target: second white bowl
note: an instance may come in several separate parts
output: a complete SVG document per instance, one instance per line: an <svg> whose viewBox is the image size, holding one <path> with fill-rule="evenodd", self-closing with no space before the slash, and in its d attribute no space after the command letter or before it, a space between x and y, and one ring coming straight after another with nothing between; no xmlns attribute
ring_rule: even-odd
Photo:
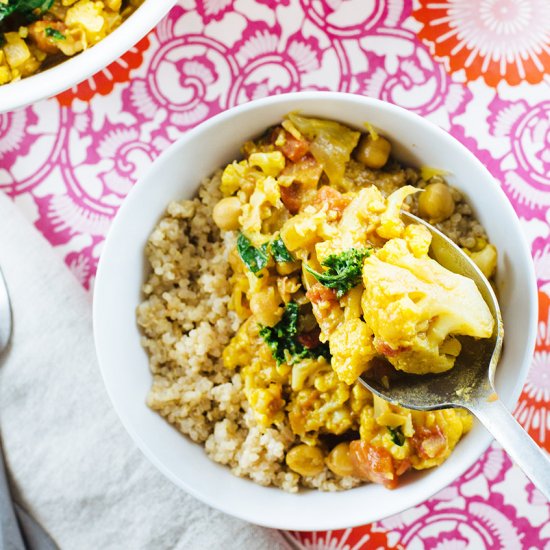
<svg viewBox="0 0 550 550"><path fill-rule="evenodd" d="M145 0L138 10L134 13L116 29L97 44L81 53L63 61L57 65L18 81L0 86L0 113L17 109L62 92L76 85L105 67L126 52L151 30L176 2L176 0Z"/></svg>

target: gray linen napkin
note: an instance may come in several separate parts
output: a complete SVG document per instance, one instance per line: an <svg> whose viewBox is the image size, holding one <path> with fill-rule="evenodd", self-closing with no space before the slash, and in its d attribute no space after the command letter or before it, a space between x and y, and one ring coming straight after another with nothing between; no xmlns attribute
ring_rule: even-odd
<svg viewBox="0 0 550 550"><path fill-rule="evenodd" d="M19 550L24 549L24 543L15 512L13 503L11 498L8 481L5 474L3 458L0 452L0 548Z"/></svg>
<svg viewBox="0 0 550 550"><path fill-rule="evenodd" d="M16 500L43 525L62 549L205 549L209 548L240 549L289 549L279 532L254 526L211 509L174 486L147 461L129 438L112 409L101 380L94 353L91 320L91 300L50 246L4 195L0 193L0 262L10 290L14 312L14 332L12 345L0 367L0 427L7 466Z"/></svg>

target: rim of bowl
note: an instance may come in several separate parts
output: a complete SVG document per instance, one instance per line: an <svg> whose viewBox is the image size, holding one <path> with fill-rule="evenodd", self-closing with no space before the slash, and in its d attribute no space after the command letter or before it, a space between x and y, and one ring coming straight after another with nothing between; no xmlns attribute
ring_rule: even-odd
<svg viewBox="0 0 550 550"><path fill-rule="evenodd" d="M127 19L116 29L92 47L43 71L17 81L0 86L0 113L12 111L58 94L80 83L104 68L129 50L155 26L168 12L178 0L145 0L143 4Z"/></svg>
<svg viewBox="0 0 550 550"><path fill-rule="evenodd" d="M97 322L103 285L107 284L105 258L110 255L113 239L119 225L123 224L126 212L131 210L142 188L146 185L152 173L189 141L196 139L202 133L226 119L236 118L246 112L288 102L321 99L339 101L343 100L361 103L386 110L398 116L409 118L433 132L450 147L458 148L476 164L477 168L492 185L498 198L496 207L504 209L512 221L511 231L516 231L521 242L523 257L517 260L525 263L529 278L526 299L532 305L530 318L526 333L526 342L521 369L509 399L503 400L509 408L517 402L526 379L535 344L538 315L536 306L538 302L536 276L529 247L514 209L495 179L477 157L455 138L434 123L404 108L381 100L344 92L304 91L283 94L256 100L230 108L206 120L179 138L157 157L130 191L114 219L106 239L98 265L94 289L93 310L93 325L96 353L102 377L111 402L124 427L141 451L160 471L178 487L212 507L237 518L265 527L287 530L308 531L342 529L363 525L389 517L420 504L450 484L472 466L487 449L494 439L486 429L480 438L477 450L471 451L466 459L462 459L454 478L440 480L436 483L427 483L423 492L400 500L400 504L380 517L366 518L355 517L344 525L323 517L323 524L302 524L298 517L292 524L279 522L277 518L259 519L251 514L236 510L229 504L205 496L197 489L179 478L165 465L131 425L122 409L116 402L108 384ZM427 477L434 481L439 469L433 469ZM178 436L187 437L177 432ZM210 460L205 454L205 460Z"/></svg>

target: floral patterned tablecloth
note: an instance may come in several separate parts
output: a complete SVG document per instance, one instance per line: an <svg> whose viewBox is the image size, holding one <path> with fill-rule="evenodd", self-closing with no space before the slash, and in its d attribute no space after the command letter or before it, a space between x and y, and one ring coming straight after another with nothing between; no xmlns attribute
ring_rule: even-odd
<svg viewBox="0 0 550 550"><path fill-rule="evenodd" d="M90 290L108 226L135 181L158 154L187 130L223 109L263 96L298 90L339 90L383 99L407 108L435 122L456 137L480 158L500 183L515 208L532 251L539 287L539 321L536 348L530 373L515 414L538 444L550 451L550 4L548 0L288 0L181 0L157 28L114 64L70 91L17 112L0 115L0 189L9 195L55 248L81 283ZM495 443L466 474L423 504L377 523L343 531L292 534L306 547L311 548L550 549L550 508L547 502Z"/></svg>

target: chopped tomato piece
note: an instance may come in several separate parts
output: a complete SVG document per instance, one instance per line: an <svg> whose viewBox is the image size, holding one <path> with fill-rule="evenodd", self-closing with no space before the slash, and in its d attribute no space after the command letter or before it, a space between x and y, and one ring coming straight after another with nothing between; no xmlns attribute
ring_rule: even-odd
<svg viewBox="0 0 550 550"><path fill-rule="evenodd" d="M290 186L286 187L281 185L280 187L281 199L283 203L290 213L294 215L298 213L300 209L302 202L300 183L293 182Z"/></svg>
<svg viewBox="0 0 550 550"><path fill-rule="evenodd" d="M288 132L285 131L285 142L280 148L283 154L292 161L296 162L309 152L309 143L306 141L297 139Z"/></svg>
<svg viewBox="0 0 550 550"><path fill-rule="evenodd" d="M313 349L319 346L321 342L320 342L319 338L320 334L320 328L318 327L310 331L302 333L297 336L298 341L304 346L309 349Z"/></svg>
<svg viewBox="0 0 550 550"><path fill-rule="evenodd" d="M335 189L329 186L322 186L318 191L313 203L321 209L324 205L327 205L329 213L333 213L333 218L337 220L341 218L343 212L352 200L350 199L339 192Z"/></svg>
<svg viewBox="0 0 550 550"><path fill-rule="evenodd" d="M407 458L399 461L394 459L395 467L395 473L398 477L402 475L408 471L411 467L411 461Z"/></svg>
<svg viewBox="0 0 550 550"><path fill-rule="evenodd" d="M37 46L41 50L47 53L54 54L59 52L59 40L66 40L66 34L67 28L64 23L55 21L38 20L29 25L28 32L32 40Z"/></svg>
<svg viewBox="0 0 550 550"><path fill-rule="evenodd" d="M310 154L307 154L295 162L287 163L281 175L292 178L292 181L301 183L306 189L316 189L320 178L322 174L322 168Z"/></svg>
<svg viewBox="0 0 550 550"><path fill-rule="evenodd" d="M382 484L387 488L392 489L396 488L398 481L398 476L393 458L389 452L385 448L373 446L366 442L361 440L355 440L350 443L349 452L354 471L355 476L363 480L369 481ZM404 472L402 464L399 464L399 470Z"/></svg>
<svg viewBox="0 0 550 550"><path fill-rule="evenodd" d="M415 428L415 433L412 439L412 443L418 454L422 459L433 458L441 455L447 448L447 439L438 424L430 428L423 427Z"/></svg>
<svg viewBox="0 0 550 550"><path fill-rule="evenodd" d="M336 296L336 292L332 289L326 287L320 283L316 283L307 291L306 296L313 304L318 304L321 302L338 302L338 298Z"/></svg>

